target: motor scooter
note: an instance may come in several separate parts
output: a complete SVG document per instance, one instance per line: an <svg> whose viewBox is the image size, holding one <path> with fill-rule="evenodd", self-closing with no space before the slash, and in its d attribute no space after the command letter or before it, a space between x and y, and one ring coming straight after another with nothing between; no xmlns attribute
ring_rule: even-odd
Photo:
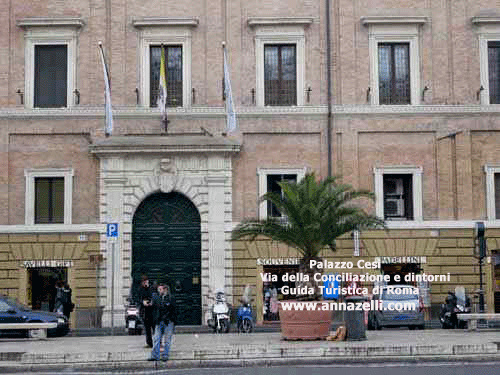
<svg viewBox="0 0 500 375"><path fill-rule="evenodd" d="M211 309L212 312L211 317L207 322L208 326L212 328L215 333L225 333L229 332L230 326L230 308L226 300L224 291L220 290L217 290L216 293L215 301Z"/></svg>
<svg viewBox="0 0 500 375"><path fill-rule="evenodd" d="M471 311L470 299L465 293L465 288L460 286L455 287L455 292L450 292L446 299L446 303L441 305L440 320L443 329L448 329L459 328L463 329L467 328L467 321L465 320L458 319L457 314L470 313Z"/></svg>
<svg viewBox="0 0 500 375"><path fill-rule="evenodd" d="M127 298L127 303L125 307L125 317L126 327L128 335L141 335L143 330L144 326L142 319L140 315L140 311L137 305L129 298Z"/></svg>
<svg viewBox="0 0 500 375"><path fill-rule="evenodd" d="M249 333L252 331L254 326L253 311L251 307L251 302L249 294L250 294L250 286L246 286L243 296L240 301L241 303L237 311L237 322L238 332Z"/></svg>

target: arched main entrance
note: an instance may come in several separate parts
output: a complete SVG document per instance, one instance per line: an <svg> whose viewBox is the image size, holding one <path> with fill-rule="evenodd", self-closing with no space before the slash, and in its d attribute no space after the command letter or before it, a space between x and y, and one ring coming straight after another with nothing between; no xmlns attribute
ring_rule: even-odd
<svg viewBox="0 0 500 375"><path fill-rule="evenodd" d="M182 194L175 192L169 193L155 193L146 198L138 207L133 218L132 249L132 275L135 285L139 282L142 274L148 275L150 280L167 283L175 295L177 304L177 316L179 325L201 325L201 232L199 212L192 202Z"/></svg>

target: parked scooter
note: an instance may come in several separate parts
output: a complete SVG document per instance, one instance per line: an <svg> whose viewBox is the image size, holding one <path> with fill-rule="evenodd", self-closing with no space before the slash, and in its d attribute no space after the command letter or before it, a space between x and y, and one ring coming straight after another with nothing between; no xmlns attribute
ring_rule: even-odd
<svg viewBox="0 0 500 375"><path fill-rule="evenodd" d="M127 304L125 310L125 314L126 328L129 335L141 335L144 325L141 317L139 311L139 309L133 301L129 298L127 298Z"/></svg>
<svg viewBox="0 0 500 375"><path fill-rule="evenodd" d="M225 294L223 290L217 290L214 304L211 308L212 314L211 318L207 322L208 326L212 328L216 333L225 333L229 332L230 326L230 308L226 300Z"/></svg>
<svg viewBox="0 0 500 375"><path fill-rule="evenodd" d="M250 291L250 286L246 286L243 296L240 300L241 304L238 309L237 314L237 320L238 332L249 333L252 331L254 326L253 313L251 306Z"/></svg>
<svg viewBox="0 0 500 375"><path fill-rule="evenodd" d="M457 314L467 313L471 312L470 298L465 294L465 288L457 286L454 292L449 291L446 299L446 303L441 305L440 320L443 329L463 328L467 328L467 321L465 320L458 319Z"/></svg>

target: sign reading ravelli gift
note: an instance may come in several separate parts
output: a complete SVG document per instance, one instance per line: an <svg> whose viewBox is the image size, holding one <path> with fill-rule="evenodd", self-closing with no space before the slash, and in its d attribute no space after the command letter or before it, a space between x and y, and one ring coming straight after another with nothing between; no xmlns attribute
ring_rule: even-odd
<svg viewBox="0 0 500 375"><path fill-rule="evenodd" d="M73 261L71 260L63 260L52 259L48 260L27 260L22 263L23 268L48 268L46 267L52 268L73 267Z"/></svg>

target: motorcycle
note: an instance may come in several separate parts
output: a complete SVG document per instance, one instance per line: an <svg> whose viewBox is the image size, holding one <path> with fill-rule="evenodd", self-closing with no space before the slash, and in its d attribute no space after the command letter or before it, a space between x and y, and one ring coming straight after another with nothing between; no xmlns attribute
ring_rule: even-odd
<svg viewBox="0 0 500 375"><path fill-rule="evenodd" d="M207 321L208 326L212 328L215 333L225 333L229 332L230 326L230 308L226 300L224 291L218 290L216 293L215 302L211 308L212 314L211 318Z"/></svg>
<svg viewBox="0 0 500 375"><path fill-rule="evenodd" d="M250 289L248 285L245 289L244 295L240 301L241 303L237 311L237 322L238 332L249 333L252 331L254 326L253 313L251 306L249 295L250 293Z"/></svg>
<svg viewBox="0 0 500 375"><path fill-rule="evenodd" d="M471 311L470 299L465 293L465 288L456 286L455 292L450 292L446 300L446 304L441 304L440 321L443 329L448 329L459 328L463 329L467 328L467 321L465 320L458 319L457 314L470 313Z"/></svg>
<svg viewBox="0 0 500 375"><path fill-rule="evenodd" d="M127 299L128 304L126 305L125 312L125 316L126 328L129 335L141 335L144 327L142 319L140 315L139 308L133 303L131 299Z"/></svg>

